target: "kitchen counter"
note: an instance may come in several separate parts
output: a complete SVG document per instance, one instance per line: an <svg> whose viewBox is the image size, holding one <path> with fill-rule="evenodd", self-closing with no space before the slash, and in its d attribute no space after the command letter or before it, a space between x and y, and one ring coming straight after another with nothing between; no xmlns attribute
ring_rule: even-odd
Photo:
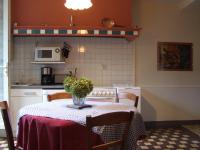
<svg viewBox="0 0 200 150"><path fill-rule="evenodd" d="M12 87L10 88L15 89L64 89L64 88L63 84L46 85L36 84L14 84L10 86ZM130 86L114 86L114 88L123 89L136 89L140 90L140 87ZM95 87L98 88L113 88L112 86L108 87L101 86L103 87Z"/></svg>
<svg viewBox="0 0 200 150"><path fill-rule="evenodd" d="M12 89L64 89L64 86L62 84L48 85L33 84L28 85L30 84L18 84L16 85L17 84L11 86Z"/></svg>

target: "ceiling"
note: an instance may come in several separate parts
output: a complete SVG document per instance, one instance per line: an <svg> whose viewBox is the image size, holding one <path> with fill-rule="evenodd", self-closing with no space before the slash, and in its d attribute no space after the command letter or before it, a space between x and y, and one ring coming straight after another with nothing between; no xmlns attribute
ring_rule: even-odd
<svg viewBox="0 0 200 150"><path fill-rule="evenodd" d="M182 10L183 9L187 7L196 2L198 2L198 0L181 0L179 4L179 6Z"/></svg>

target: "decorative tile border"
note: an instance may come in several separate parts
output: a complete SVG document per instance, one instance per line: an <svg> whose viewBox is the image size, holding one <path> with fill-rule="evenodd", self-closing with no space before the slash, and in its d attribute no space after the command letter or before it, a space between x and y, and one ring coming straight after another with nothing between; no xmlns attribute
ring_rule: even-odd
<svg viewBox="0 0 200 150"><path fill-rule="evenodd" d="M36 27L38 28L30 27L15 27L13 30L13 36L84 36L104 37L116 37L127 38L131 38L133 39L139 36L139 32L140 30L139 28L131 30L119 29L97 29L77 29L59 28L52 28L48 27L42 28Z"/></svg>

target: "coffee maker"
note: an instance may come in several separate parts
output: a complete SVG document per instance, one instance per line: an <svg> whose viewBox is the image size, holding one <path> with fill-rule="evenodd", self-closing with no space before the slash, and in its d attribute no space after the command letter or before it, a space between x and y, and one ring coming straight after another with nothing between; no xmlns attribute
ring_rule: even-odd
<svg viewBox="0 0 200 150"><path fill-rule="evenodd" d="M42 67L41 70L41 85L51 85L55 83L55 78L53 74L53 69L50 67Z"/></svg>

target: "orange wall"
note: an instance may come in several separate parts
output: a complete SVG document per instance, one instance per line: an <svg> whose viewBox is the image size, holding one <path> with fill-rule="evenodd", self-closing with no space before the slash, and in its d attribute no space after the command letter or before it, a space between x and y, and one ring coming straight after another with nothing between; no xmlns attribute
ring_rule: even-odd
<svg viewBox="0 0 200 150"><path fill-rule="evenodd" d="M20 25L28 26L29 25L37 25L46 24L49 26L65 26L69 25L69 15L73 15L74 19L74 23L78 26L100 26L101 24L101 19L105 17L114 18L116 22L116 24L122 25L130 27L132 24L132 0L92 0L94 6L87 10L81 11L76 11L68 10L68 9L64 7L65 0L12 0L12 23L16 22Z"/></svg>

